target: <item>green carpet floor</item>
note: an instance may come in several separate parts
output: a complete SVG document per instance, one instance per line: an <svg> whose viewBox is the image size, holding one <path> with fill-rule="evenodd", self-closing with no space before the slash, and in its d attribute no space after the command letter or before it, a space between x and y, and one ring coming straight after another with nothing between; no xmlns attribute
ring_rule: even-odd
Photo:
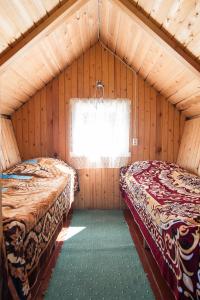
<svg viewBox="0 0 200 300"><path fill-rule="evenodd" d="M123 216L123 212L118 210L111 211L105 210L87 210L83 211L75 210L72 219L69 232L75 230L75 234L65 241L51 278L48 289L45 296L45 300L95 300L111 300L115 299L126 300L154 299L150 286L141 264L127 225Z"/></svg>

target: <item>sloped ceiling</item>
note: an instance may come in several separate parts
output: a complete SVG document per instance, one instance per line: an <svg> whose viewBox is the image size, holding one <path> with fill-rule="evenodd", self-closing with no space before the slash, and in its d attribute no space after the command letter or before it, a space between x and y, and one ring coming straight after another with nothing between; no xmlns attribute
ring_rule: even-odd
<svg viewBox="0 0 200 300"><path fill-rule="evenodd" d="M154 0L81 0L77 1L73 0L64 1L54 0L12 0L8 1L0 0L0 105L0 114L11 114L49 81L74 60L99 40L104 46L108 48L143 77L162 94L188 116L195 116L200 114L200 67L199 63L200 49L200 1Z"/></svg>
<svg viewBox="0 0 200 300"><path fill-rule="evenodd" d="M131 0L137 8L143 10L149 18L153 18L159 25L162 29L167 31L170 36L180 42L186 50L191 52L198 61L200 61L200 16L200 1L196 0L168 0L170 1L162 0Z"/></svg>
<svg viewBox="0 0 200 300"><path fill-rule="evenodd" d="M62 70L89 47L97 41L98 37L98 1L88 0L73 1L69 0L62 5L46 19L21 39L17 42L13 48L7 50L0 59L1 64L0 73L0 112L6 114L10 114L19 107ZM37 2L35 1L25 0L26 3ZM18 2L23 0L17 0Z"/></svg>
<svg viewBox="0 0 200 300"><path fill-rule="evenodd" d="M38 1L8 0L10 1L1 0L0 3L0 52L6 51L7 49L12 47L14 43L18 41L25 33L31 29L35 28L41 21L48 17L49 13L61 5L61 2L58 0L36 0Z"/></svg>

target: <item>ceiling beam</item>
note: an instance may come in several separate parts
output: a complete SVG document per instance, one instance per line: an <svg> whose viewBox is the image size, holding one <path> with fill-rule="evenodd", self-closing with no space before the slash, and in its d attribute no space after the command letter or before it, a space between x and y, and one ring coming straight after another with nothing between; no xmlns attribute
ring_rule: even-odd
<svg viewBox="0 0 200 300"><path fill-rule="evenodd" d="M11 62L21 55L23 55L25 51L29 48L33 46L40 40L44 37L48 35L51 31L58 27L63 21L63 20L71 17L75 13L84 5L90 0L68 0L54 11L52 14L36 27L24 36L24 38L20 39L12 48L8 49L5 53L0 56L0 74L5 71Z"/></svg>
<svg viewBox="0 0 200 300"><path fill-rule="evenodd" d="M181 63L196 76L200 79L200 64L190 55L186 52L184 50L180 43L172 38L158 26L158 24L151 19L146 16L145 13L138 9L133 3L128 0L115 0L114 3L115 3L124 11L129 15L131 19L135 22L143 29L147 32L162 46L171 54ZM111 2L114 0L110 0Z"/></svg>

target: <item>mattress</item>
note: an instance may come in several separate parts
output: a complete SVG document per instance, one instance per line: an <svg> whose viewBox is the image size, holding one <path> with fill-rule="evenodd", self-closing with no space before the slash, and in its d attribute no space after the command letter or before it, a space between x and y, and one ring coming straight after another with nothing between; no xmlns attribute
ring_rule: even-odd
<svg viewBox="0 0 200 300"><path fill-rule="evenodd" d="M77 175L74 169L63 162L59 160L48 158L37 158L20 163L3 173L1 178L2 194L2 207L3 225L5 261L9 274L11 277L15 288L20 299L30 299L30 282L31 274L39 262L40 258L47 248L52 238L55 234L60 223L63 219L63 214L67 213L74 198L74 192L78 190L78 186Z"/></svg>
<svg viewBox="0 0 200 300"><path fill-rule="evenodd" d="M120 185L123 196L134 216L158 264L162 274L163 274L175 295L176 299L200 299L200 177L190 173L174 164L158 161L139 161L121 169L120 176Z"/></svg>

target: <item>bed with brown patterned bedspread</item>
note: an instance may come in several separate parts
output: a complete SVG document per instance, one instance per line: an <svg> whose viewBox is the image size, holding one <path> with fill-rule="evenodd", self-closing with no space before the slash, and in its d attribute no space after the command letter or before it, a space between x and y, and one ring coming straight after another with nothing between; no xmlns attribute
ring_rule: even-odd
<svg viewBox="0 0 200 300"><path fill-rule="evenodd" d="M148 244L151 251L163 275L167 281L177 299L200 299L200 177L190 173L174 164L158 161L139 161L121 169L120 176L120 186L123 197Z"/></svg>
<svg viewBox="0 0 200 300"><path fill-rule="evenodd" d="M1 175L2 197L2 213L3 217L4 251L5 255L4 259L12 285L17 296L21 299L31 299L31 288L35 283L37 275L37 268L40 263L41 257L45 257L45 252L50 245L53 239L55 240L63 221L63 215L68 213L74 198L74 192L78 190L78 181L76 171L65 163L59 160L50 158L37 158L20 163L6 171Z"/></svg>

